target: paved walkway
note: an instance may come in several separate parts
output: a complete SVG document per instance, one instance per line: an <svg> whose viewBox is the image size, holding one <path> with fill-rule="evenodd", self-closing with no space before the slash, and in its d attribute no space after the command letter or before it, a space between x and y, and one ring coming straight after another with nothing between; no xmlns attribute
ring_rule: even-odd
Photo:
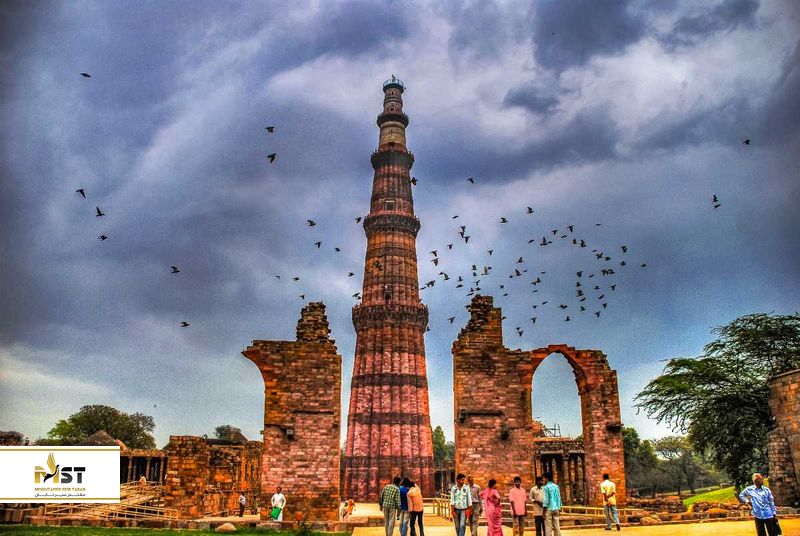
<svg viewBox="0 0 800 536"><path fill-rule="evenodd" d="M623 527L621 533L639 536L756 536L754 524L751 520L741 521L683 524L645 527L641 526ZM435 516L427 507L424 518L424 526L425 536L456 536L452 523L440 517ZM563 528L562 534L573 536L606 536L617 531L608 532L603 529L573 529ZM800 518L782 520L781 524L784 536L800 536ZM382 514L377 507L359 502L353 516L373 516ZM384 536L384 527L357 527L352 536ZM504 536L512 536L512 528L503 526ZM486 536L487 530L485 526L479 528L478 536ZM524 533L528 536L535 536L535 531L529 529ZM399 525L395 524L395 536L399 536ZM466 536L470 536L468 528Z"/></svg>

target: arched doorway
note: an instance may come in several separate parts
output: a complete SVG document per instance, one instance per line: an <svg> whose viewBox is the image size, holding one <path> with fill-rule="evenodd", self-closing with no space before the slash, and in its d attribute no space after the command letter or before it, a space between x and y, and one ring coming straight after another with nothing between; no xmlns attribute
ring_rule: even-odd
<svg viewBox="0 0 800 536"><path fill-rule="evenodd" d="M501 310L493 307L493 299L489 296L475 296L470 307L471 317L453 344L456 472L471 473L482 486L491 478L495 478L501 490L509 489L516 475L522 476L525 487L530 487L536 474L542 470L533 458L535 442L531 403L531 389L534 372L544 359L554 353L562 354L573 369L580 398L585 459L582 467L561 467L562 476L579 470L585 481L586 503L594 505L603 504L599 489L603 473L609 473L617 484L619 505L626 503L620 414L616 373L610 367L604 354L597 350L577 350L566 345L554 345L528 351L507 349L503 343Z"/></svg>

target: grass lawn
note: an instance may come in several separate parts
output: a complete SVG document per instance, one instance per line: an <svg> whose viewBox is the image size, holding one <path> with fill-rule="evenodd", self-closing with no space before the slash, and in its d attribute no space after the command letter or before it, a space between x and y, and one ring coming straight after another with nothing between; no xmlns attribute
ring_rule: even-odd
<svg viewBox="0 0 800 536"><path fill-rule="evenodd" d="M700 494L683 500L683 504L687 507L697 502L738 502L734 490L734 486L724 488Z"/></svg>
<svg viewBox="0 0 800 536"><path fill-rule="evenodd" d="M23 525L0 525L0 535L17 536L162 536L175 536L177 530L173 529L118 528L80 527L54 527ZM284 536L332 536L332 533L309 532L303 534L301 530L293 531L277 531L249 528L239 528L233 535ZM212 530L200 530L184 531L190 534L217 534ZM333 533L343 535L350 535L347 533Z"/></svg>

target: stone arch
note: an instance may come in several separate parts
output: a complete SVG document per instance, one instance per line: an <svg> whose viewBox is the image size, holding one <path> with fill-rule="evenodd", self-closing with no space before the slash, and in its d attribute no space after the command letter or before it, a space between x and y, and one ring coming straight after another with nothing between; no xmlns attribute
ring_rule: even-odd
<svg viewBox="0 0 800 536"><path fill-rule="evenodd" d="M493 299L489 296L475 296L470 307L471 318L453 345L456 472L472 473L480 484L494 477L502 489L512 486L513 476L520 475L528 488L543 469L540 462L532 417L531 391L534 372L545 358L555 353L563 355L574 371L581 404L584 455L582 467L572 467L569 459L558 472L568 475L581 473L583 497L588 504L596 505L603 504L599 489L603 473L609 473L618 486L618 504L625 504L625 483L620 414L616 373L609 365L605 355L599 350L579 350L563 344L525 351L507 349L503 343L501 310L493 307ZM577 495L567 491L565 499L574 500Z"/></svg>

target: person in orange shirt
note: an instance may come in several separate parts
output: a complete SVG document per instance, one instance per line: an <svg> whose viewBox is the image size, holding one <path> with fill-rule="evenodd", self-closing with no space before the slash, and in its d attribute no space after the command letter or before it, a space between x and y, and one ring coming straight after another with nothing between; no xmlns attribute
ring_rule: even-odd
<svg viewBox="0 0 800 536"><path fill-rule="evenodd" d="M424 536L423 517L424 505L421 490L414 482L410 482L409 489L407 496L410 515L410 531L411 536L417 536L415 529L415 520L417 521L419 529L419 536Z"/></svg>
<svg viewBox="0 0 800 536"><path fill-rule="evenodd" d="M509 493L508 497L511 504L512 516L512 530L514 535L524 536L524 528L526 513L526 503L528 496L526 490L521 487L521 477L518 476L514 478L514 486Z"/></svg>

